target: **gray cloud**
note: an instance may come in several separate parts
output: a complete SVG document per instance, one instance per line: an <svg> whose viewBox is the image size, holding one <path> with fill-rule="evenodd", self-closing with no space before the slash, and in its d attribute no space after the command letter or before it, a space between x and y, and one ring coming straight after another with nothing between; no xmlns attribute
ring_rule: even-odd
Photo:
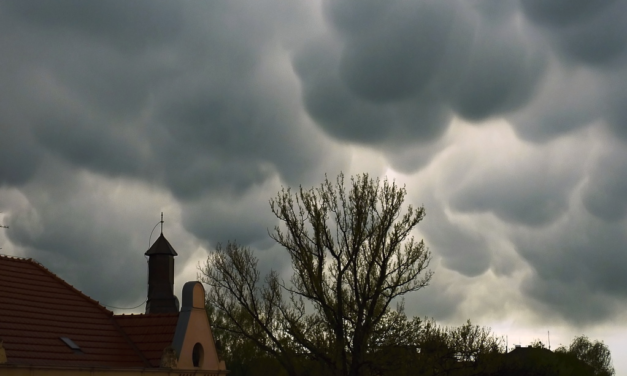
<svg viewBox="0 0 627 376"><path fill-rule="evenodd" d="M450 118L450 113L432 94L426 93L399 103L375 104L353 96L340 79L338 70L339 60L339 52L333 40L325 39L312 41L296 55L294 62L295 69L303 83L303 93L305 104L309 113L326 132L339 139L386 147L390 147L399 143L406 143L415 138L430 140L437 138L443 133Z"/></svg>
<svg viewBox="0 0 627 376"><path fill-rule="evenodd" d="M605 118L610 130L623 141L627 140L627 108L624 104L627 99L627 81L626 77L627 69L627 65L623 64L620 68L616 68L612 75L607 75L602 82L607 88L607 95L605 99L603 109L607 111Z"/></svg>
<svg viewBox="0 0 627 376"><path fill-rule="evenodd" d="M20 210L13 209L11 214L5 217L5 223L11 227L7 234L10 242L22 250L22 256L32 257L92 297L105 303L115 305L137 304L145 295L146 266L143 254L148 246L150 226L158 217L160 195L149 196L136 187L123 188L119 186L122 182L107 182L103 179L87 174L78 174L74 171L59 166L52 160L48 160L44 165L46 171L20 189L25 199ZM145 197L132 197L138 193ZM45 191L39 188L45 185Z"/></svg>
<svg viewBox="0 0 627 376"><path fill-rule="evenodd" d="M457 225L446 215L445 208L435 197L425 198L423 193L419 199L423 200L427 215L424 221L420 226L420 231L424 233L426 242L436 257L440 258L443 265L447 268L467 276L474 277L482 274L489 269L491 261L490 249L484 235Z"/></svg>
<svg viewBox="0 0 627 376"><path fill-rule="evenodd" d="M625 218L627 207L627 152L622 144L613 143L607 143L598 153L593 163L591 163L588 178L583 187L582 200L585 207L589 212L599 218L609 221L619 221Z"/></svg>
<svg viewBox="0 0 627 376"><path fill-rule="evenodd" d="M15 38L23 43L43 47L36 58L23 54L24 61L11 73L28 79L28 87L16 82L18 94L7 107L6 122L11 131L19 126L11 118L21 118L23 127L30 128L35 143L73 164L113 176L120 174L166 184L177 196L194 198L214 188L244 190L248 185L260 183L278 171L288 182L302 181L303 172L324 164L323 155L334 154L313 129L305 124L297 109L287 106L296 84L266 68L276 39L275 32L251 7L250 13L235 13L223 4L188 4L171 9L170 3L131 4L110 1L93 8L82 3L70 12L63 11L71 2L52 7L31 2L6 3L6 17L16 15L24 19ZM29 23L48 29L63 29L63 33L40 34L30 32ZM242 25L237 30L240 34L226 34L221 31L233 27L233 21ZM33 109L27 114L16 114L28 100ZM137 43L145 48L127 51L124 43ZM142 43L142 38L153 33L155 45ZM139 35L137 41L128 41L127 34ZM198 31L205 32L209 38L199 37ZM184 35L187 43L177 43ZM268 6L275 7L281 4L269 2ZM150 9L141 14L142 5ZM209 18L195 16L201 12ZM140 23L139 17L149 18Z"/></svg>
<svg viewBox="0 0 627 376"><path fill-rule="evenodd" d="M447 129L453 114L475 121L509 113L527 104L543 74L546 63L546 49L542 43L534 44L533 35L524 27L517 27L513 22L516 8L510 3L495 6L481 2L474 5L453 1L392 1L383 5L370 2L337 1L325 3L325 15L333 30L303 46L294 59L294 67L303 83L303 96L308 112L326 132L337 138L368 144L386 150L415 141L433 141L442 136Z"/></svg>
<svg viewBox="0 0 627 376"><path fill-rule="evenodd" d="M515 14L507 6L506 11L493 12L492 2L482 6L467 10L460 6L459 14L447 45L447 57L439 71L442 76L440 92L444 100L450 103L458 115L472 121L478 121L495 116L504 115L525 105L533 94L537 84L542 77L545 66L546 54L541 44L534 43L533 39L525 25L516 24Z"/></svg>
<svg viewBox="0 0 627 376"><path fill-rule="evenodd" d="M9 1L0 3L0 94L0 210L9 229L2 250L36 258L98 300L131 304L144 295L146 233L160 210L180 226L167 234L181 255L177 268L188 267L193 250L234 239L257 249L264 271L273 265L288 274L288 262L267 237L266 230L275 224L266 202L283 185L309 187L338 172L359 169L384 173L389 168L406 174L414 203L425 203L428 216L419 229L436 255L434 266L442 272L432 287L407 302L413 314L449 318L476 296L470 286L452 287L453 281L513 280L520 277L523 285L511 287L541 310L569 323L604 323L625 307L622 248L627 244L622 232L627 211L624 154L627 89L625 70L625 1L454 0L324 1L320 4L285 0L192 2L105 1L97 3ZM473 315L488 317L491 308L476 308ZM92 277L100 273L108 275L105 286Z"/></svg>
<svg viewBox="0 0 627 376"><path fill-rule="evenodd" d="M570 194L583 173L583 158L573 159L570 155L560 157L553 149L551 151L526 153L520 151L520 155L513 154L511 160L494 163L484 161L484 169L476 170L464 179L450 199L450 204L455 210L463 212L490 212L506 222L531 226L541 226L546 225L560 218L568 210Z"/></svg>
<svg viewBox="0 0 627 376"><path fill-rule="evenodd" d="M131 302L144 295L145 267L143 257L148 236L143 226L153 223L160 208L173 202L182 209L181 223L207 247L234 237L260 246L267 235L261 219L267 217L267 189L262 200L250 194L268 182L276 192L279 179L292 184L311 182L310 173L343 168L343 153L321 135L300 111L296 80L279 66L289 67L288 44L293 43L298 33L286 36L280 30L297 21L284 19L278 9L296 16L300 6L278 1L268 1L240 12L232 3L143 3L107 2L92 5L69 1L55 4L32 2L7 2L0 5L0 29L8 32L2 42L4 68L0 76L3 92L0 146L0 184L18 189L26 198L28 205L5 212L5 220L12 230L6 234L21 255L37 259L93 297L108 302ZM188 262L190 243L178 259L180 269ZM169 194L151 194L144 183ZM251 207L245 203L264 203L263 208ZM107 276L105 286L94 275ZM123 188L139 184L137 190ZM234 236L250 229L250 234Z"/></svg>
<svg viewBox="0 0 627 376"><path fill-rule="evenodd" d="M270 238L268 234L274 227L277 220L270 211L269 198L274 196L280 188L277 183L271 181L263 186L251 187L245 194L223 195L220 200L210 197L205 197L203 201L192 201L184 205L183 225L193 234L209 243L209 248L213 247L218 243L224 244L229 241L234 241L240 244L253 245L258 249L264 249L274 243Z"/></svg>
<svg viewBox="0 0 627 376"><path fill-rule="evenodd" d="M535 273L527 279L524 285L524 291L532 297L560 314L566 320L578 323L598 322L609 318L616 314L627 297L625 276L623 271L625 263L624 248L627 240L624 234L623 223L608 224L601 220L583 215L577 215L571 220L561 222L555 227L535 232L522 232L515 237L518 252L533 266Z"/></svg>
<svg viewBox="0 0 627 376"><path fill-rule="evenodd" d="M569 133L583 128L602 118L604 107L603 103L607 100L606 91L603 86L601 76L598 72L580 67L558 68L554 62L540 89L528 107L518 110L510 119L517 133L521 138L538 143L550 141Z"/></svg>
<svg viewBox="0 0 627 376"><path fill-rule="evenodd" d="M620 16L625 12L627 6L624 2L612 0L586 1L572 1L556 0L550 1L528 0L521 0L522 8L529 20L545 27L560 52L565 54L570 58L574 58L588 64L603 64L608 63L622 55L627 45L627 27Z"/></svg>
<svg viewBox="0 0 627 376"><path fill-rule="evenodd" d="M373 9L372 3L348 0L353 12L358 13L348 18L349 23L363 13L370 15L361 22L367 22L367 27L355 27L354 23L348 27L336 26L341 31L344 43L339 64L339 77L349 90L359 98L377 103L393 102L411 98L417 94L428 85L443 54L441 46L445 43L454 18L453 3L429 1L415 2L398 1L386 2L385 6L375 5L376 13ZM336 25L346 20L345 4L340 2L327 2L329 17ZM332 13L339 10L340 15L336 16Z"/></svg>
<svg viewBox="0 0 627 376"><path fill-rule="evenodd" d="M181 11L182 7L167 1L150 1L142 0L129 3L119 0L112 0L95 4L89 4L71 0L63 0L53 3L44 3L35 0L17 1L9 0L4 3L4 8L9 16L19 17L35 26L41 31L47 33L58 33L64 36L85 37L99 41L115 48L119 48L126 52L148 48L155 44L171 41L181 28L183 21Z"/></svg>

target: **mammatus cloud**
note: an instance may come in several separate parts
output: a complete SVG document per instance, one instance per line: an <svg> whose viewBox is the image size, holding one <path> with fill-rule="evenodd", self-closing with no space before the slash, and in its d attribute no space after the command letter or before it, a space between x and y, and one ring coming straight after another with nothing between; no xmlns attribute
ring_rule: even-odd
<svg viewBox="0 0 627 376"><path fill-rule="evenodd" d="M193 234L207 247L243 231L248 231L239 237L245 242L261 239L272 222L264 224L258 218L267 218L267 192L279 190L281 180L290 184L309 183L330 169L343 170L345 152L323 137L299 108L297 79L284 70L290 68L286 45L298 38L297 33L285 34L290 21L276 13L279 8L301 19L306 8L284 2L266 2L255 7L233 8L234 3L191 3L175 5L165 2L105 2L92 6L67 0L52 5L29 1L4 3L0 8L1 27L9 37L3 40L2 104L0 150L0 185L18 190L25 204L15 209L7 202L2 208L13 208L3 217L13 230L5 234L20 253L54 265L63 276L84 286L85 291L110 302L124 290L124 301L141 289L144 271L131 273L138 265L125 259L132 254L143 260L145 230L166 206L183 212L177 217L187 228L189 240L183 244L194 244ZM109 290L92 278L98 268L119 272L116 287ZM135 289L122 289L121 285L139 286ZM177 260L182 266L187 260L184 256Z"/></svg>
<svg viewBox="0 0 627 376"><path fill-rule="evenodd" d="M538 312L552 313L552 321L566 320L581 325L607 320L619 313L626 300L621 269L625 262L621 253L626 241L623 232L625 221L618 172L623 165L616 156L622 153L620 143L597 136L595 142L576 134L539 145L529 144L516 139L516 135L506 123L496 123L479 130L466 129L456 134L457 139L415 178L415 183L425 180L434 185L411 196L413 201L423 200L428 215L420 230L445 267L468 277L495 275L507 280L518 274L519 291ZM618 161L612 166L607 166L608 160Z"/></svg>
<svg viewBox="0 0 627 376"><path fill-rule="evenodd" d="M412 204L426 205L427 217L418 230L434 251L436 275L434 298L408 298L406 306L418 315L423 302L435 318L453 318L459 311L476 319L508 316L510 307L535 307L524 314L530 321L547 315L567 325L609 325L625 307L625 285L622 276L627 185L625 178L627 31L621 16L627 11L625 1L507 0L425 0L292 2L287 0L190 2L178 3L151 1L87 3L65 0L52 3L36 1L4 1L0 6L0 94L0 207L3 223L10 226L1 251L35 257L96 298L134 302L141 293L146 232L163 209L173 212L171 237L183 256L235 239L258 250L264 267L287 264L266 236L275 223L266 202L284 185L309 187L340 171L385 173L407 182ZM505 309L491 300L483 307L472 302L506 294L485 292L507 282L510 293ZM99 272L115 277L109 290L92 277ZM186 270L196 261L182 257L177 262Z"/></svg>
<svg viewBox="0 0 627 376"><path fill-rule="evenodd" d="M627 28L619 15L626 10L627 6L624 2L611 0L590 1L562 1L520 0L521 7L527 19L543 28L547 36L556 48L554 49L566 58L575 60L592 65L599 65L610 64L618 59L623 58L627 44L625 37Z"/></svg>
<svg viewBox="0 0 627 376"><path fill-rule="evenodd" d="M324 2L326 18L331 27L325 35L305 44L295 59L296 70L303 83L304 100L309 112L327 132L334 136L380 147L397 147L409 142L438 139L446 130L454 113L474 122L506 114L526 104L543 74L547 52L543 45L536 46L531 35L525 34L525 25L515 21L515 8L494 12L491 7L470 6L467 2L445 1L394 1L382 3L348 1Z"/></svg>

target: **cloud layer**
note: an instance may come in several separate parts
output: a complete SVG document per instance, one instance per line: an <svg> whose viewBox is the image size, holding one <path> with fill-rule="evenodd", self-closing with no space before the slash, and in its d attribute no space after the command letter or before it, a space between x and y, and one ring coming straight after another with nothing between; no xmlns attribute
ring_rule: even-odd
<svg viewBox="0 0 627 376"><path fill-rule="evenodd" d="M215 243L236 239L257 249L265 267L289 268L289 262L266 236L275 223L267 204L282 185L308 187L340 172L387 174L407 183L410 203L427 207L427 217L418 230L434 252L435 285L405 303L412 313L446 319L504 318L511 314L507 307L532 307L525 314L530 323L544 316L566 325L610 325L627 306L627 284L624 277L627 215L627 107L627 27L623 20L627 2L613 0L424 0L292 2L287 0L190 2L144 1L19 1L0 3L0 131L0 219L11 228L2 232L2 252L35 258L95 298L113 304L130 305L143 299L145 265L142 256L159 212L166 211L166 233L181 255L177 261L186 274ZM507 293L491 294L509 301L502 309L484 291L505 282L512 284Z"/></svg>

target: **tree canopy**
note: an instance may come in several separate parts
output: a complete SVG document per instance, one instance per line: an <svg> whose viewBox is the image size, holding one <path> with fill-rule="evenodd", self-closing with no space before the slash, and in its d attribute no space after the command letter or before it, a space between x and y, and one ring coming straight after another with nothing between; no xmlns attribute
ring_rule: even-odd
<svg viewBox="0 0 627 376"><path fill-rule="evenodd" d="M365 374L369 364L369 354L376 345L375 334L384 332L393 303L404 295L427 286L433 273L427 270L431 255L423 241L416 241L410 233L425 216L424 207L404 206L407 189L387 180L372 179L366 173L351 178L347 185L341 173L333 183L328 178L318 187L307 189L301 188L296 192L284 187L270 203L271 210L281 223L269 234L290 256L294 273L288 282L281 279L276 271L272 271L262 280L257 265L257 259L249 248L230 243L213 251L201 269L202 279L208 286L207 298L224 330L246 338L277 359L290 375L297 375L302 358L312 360L325 366L329 374L352 376Z"/></svg>
<svg viewBox="0 0 627 376"><path fill-rule="evenodd" d="M200 268L202 281L207 285L207 310L217 339L219 353L225 356L234 375L252 376L269 374L282 375L393 376L478 375L555 375L614 376L609 349L601 342L590 342L586 336L576 337L569 348L561 347L552 352L538 339L528 347L506 352L502 338L495 337L489 329L468 323L458 327L443 327L428 319L408 319L403 310L403 296L427 286L432 276L428 268L431 255L423 241L417 241L410 235L425 215L424 208L405 205L406 189L386 180L372 179L366 173L351 178L348 184L340 174L333 183L327 177L320 186L308 189L301 187L295 192L285 187L270 202L270 209L280 222L269 234L290 256L293 273L287 282L274 269L262 278L258 265L258 260L250 249L233 242L217 246Z"/></svg>
<svg viewBox="0 0 627 376"><path fill-rule="evenodd" d="M602 342L597 341L591 342L585 334L574 338L573 341L568 348L561 346L555 352L569 355L574 357L590 366L594 371L594 376L611 376L615 374L615 371L613 367L609 348Z"/></svg>

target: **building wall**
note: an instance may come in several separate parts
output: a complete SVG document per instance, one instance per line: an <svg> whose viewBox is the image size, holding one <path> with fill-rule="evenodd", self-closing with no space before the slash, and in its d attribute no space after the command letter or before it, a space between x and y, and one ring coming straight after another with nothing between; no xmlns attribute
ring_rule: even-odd
<svg viewBox="0 0 627 376"><path fill-rule="evenodd" d="M25 366L5 365L0 365L0 375L5 376L91 376L185 376L215 376L226 375L226 371L189 370L175 369L123 369L101 368L78 368L46 367Z"/></svg>
<svg viewBox="0 0 627 376"><path fill-rule="evenodd" d="M189 282L188 292L184 290L184 306L182 307L180 321L187 313L189 317L178 359L178 363L177 367L181 369L195 369L193 362L193 356L194 348L198 343L202 348L202 354L200 363L198 368L206 370L225 370L225 364L219 361L216 350L215 343L205 309L205 292L201 283L197 282ZM185 296L186 292L192 295Z"/></svg>

